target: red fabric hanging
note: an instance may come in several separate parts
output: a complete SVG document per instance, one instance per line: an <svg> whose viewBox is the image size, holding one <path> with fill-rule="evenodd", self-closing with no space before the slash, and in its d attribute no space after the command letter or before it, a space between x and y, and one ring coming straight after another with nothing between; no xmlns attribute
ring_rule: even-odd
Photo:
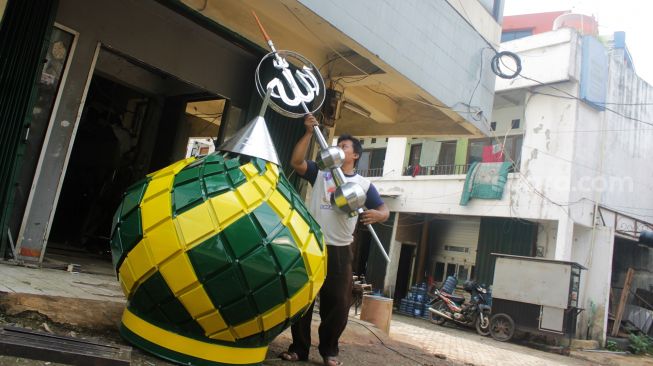
<svg viewBox="0 0 653 366"><path fill-rule="evenodd" d="M491 145L489 146L484 146L482 156L482 162L504 162L503 149L501 145Z"/></svg>

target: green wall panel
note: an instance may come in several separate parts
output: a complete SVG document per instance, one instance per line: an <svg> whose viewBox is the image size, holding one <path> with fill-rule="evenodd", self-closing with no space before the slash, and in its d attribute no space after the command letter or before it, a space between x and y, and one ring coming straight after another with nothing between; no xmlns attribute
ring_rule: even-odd
<svg viewBox="0 0 653 366"><path fill-rule="evenodd" d="M35 101L36 82L42 67L42 63L48 44L47 40L52 29L57 0L9 0L6 6L0 26L0 143L0 257L4 256L7 239L7 222L13 202L15 178L24 145L22 141L26 135L32 108Z"/></svg>
<svg viewBox="0 0 653 366"><path fill-rule="evenodd" d="M476 270L475 277L481 283L492 284L496 257L491 255L491 253L497 253L526 256L533 256L537 231L537 224L529 221L508 218L490 217L482 217L481 222L476 261Z"/></svg>

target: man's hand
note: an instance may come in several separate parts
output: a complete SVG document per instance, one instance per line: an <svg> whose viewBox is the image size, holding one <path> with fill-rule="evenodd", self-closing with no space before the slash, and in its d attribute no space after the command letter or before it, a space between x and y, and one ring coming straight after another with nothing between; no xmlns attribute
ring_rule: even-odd
<svg viewBox="0 0 653 366"><path fill-rule="evenodd" d="M292 168L296 171L298 175L302 176L306 173L308 166L305 158L313 133L313 126L318 124L317 119L311 114L304 115L304 123L306 130L305 134L298 141L293 150L290 163Z"/></svg>
<svg viewBox="0 0 653 366"><path fill-rule="evenodd" d="M319 124L316 118L311 114L307 114L304 118L304 124L306 129L306 133L308 134L312 134L314 130L313 127L319 125Z"/></svg>
<svg viewBox="0 0 653 366"><path fill-rule="evenodd" d="M382 211L380 211L372 209L368 209L359 215L361 223L366 224L364 225L371 224L372 224L385 221L387 217L386 216Z"/></svg>

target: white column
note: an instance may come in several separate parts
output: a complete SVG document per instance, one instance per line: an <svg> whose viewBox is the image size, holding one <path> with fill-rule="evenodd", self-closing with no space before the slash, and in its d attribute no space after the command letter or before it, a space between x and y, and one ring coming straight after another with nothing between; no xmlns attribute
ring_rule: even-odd
<svg viewBox="0 0 653 366"><path fill-rule="evenodd" d="M581 312L577 320L578 326L576 336L584 338L589 330L590 339L597 340L603 345L606 339L607 332L609 303L611 284L614 241L614 233L613 228L598 226L594 229L590 228L578 230L573 234L576 238L572 252L572 261L580 264L588 268L581 272L581 284L579 294L579 307L587 309Z"/></svg>
<svg viewBox="0 0 653 366"><path fill-rule="evenodd" d="M394 176L402 176L403 167L406 151L407 141L407 137L390 137L388 140L383 171L383 177Z"/></svg>
<svg viewBox="0 0 653 366"><path fill-rule="evenodd" d="M558 224L556 237L555 258L557 260L571 261L572 253L573 235L574 221L567 217L565 217L558 220Z"/></svg>
<svg viewBox="0 0 653 366"><path fill-rule="evenodd" d="M395 240L398 226L400 213L396 213L394 220L390 243L390 247L388 249L388 254L391 262L386 267L386 273L384 281L384 293L388 296L393 297L394 293L397 276L399 261L401 253L401 247L402 243ZM372 242L370 245L374 245Z"/></svg>

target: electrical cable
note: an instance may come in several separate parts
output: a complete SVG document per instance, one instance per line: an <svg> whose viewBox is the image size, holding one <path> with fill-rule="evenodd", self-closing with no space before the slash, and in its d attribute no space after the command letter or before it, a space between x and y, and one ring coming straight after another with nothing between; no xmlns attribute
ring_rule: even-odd
<svg viewBox="0 0 653 366"><path fill-rule="evenodd" d="M644 215L640 212L635 212L622 209L625 208L629 208L639 210L650 210L652 209L633 207L613 205L607 205L603 203L599 203L600 206L614 211L618 213L623 213L630 214L636 216L642 217L646 217L648 218L653 217L653 215ZM585 198L585 200L587 200L593 203L597 203L589 198Z"/></svg>
<svg viewBox="0 0 653 366"><path fill-rule="evenodd" d="M481 58L479 70L479 74L477 82L473 89L466 106L467 106L469 115L470 114L472 114L471 109L472 108L471 104L476 91L482 79L484 62L483 64L484 57L483 59L483 52L487 49L489 48L486 47L481 50ZM477 120L475 117L476 113L476 111L472 116L473 119ZM460 3L460 4L462 8L462 3Z"/></svg>
<svg viewBox="0 0 653 366"><path fill-rule="evenodd" d="M570 217L569 209L565 210L563 205L553 200L535 188L532 184L523 174L518 167L516 162L512 158L509 153L504 150L503 149L504 155L509 161L513 165L513 170L527 186L530 190L543 199L560 208ZM492 136L491 137L499 144L500 142L495 132L491 128L486 118L482 115L482 119Z"/></svg>
<svg viewBox="0 0 653 366"><path fill-rule="evenodd" d="M315 32L309 27L304 22L288 5L283 4L289 13L310 33L321 42L329 47L333 53L337 55L337 56L323 64L320 69L329 63L333 62L337 57L341 58L348 63L354 68L361 72L362 75L366 76L372 76L370 74L351 61L340 52L327 43ZM433 103L408 96L405 97L405 98L427 106L431 107L440 111L444 109L452 111L456 113L472 113L476 114L479 112L474 112L466 111L468 112L458 111L451 107ZM472 29L476 33L480 36L490 49L492 49L496 54L500 52L479 32L474 27L463 15L448 2L446 2ZM384 93L375 90L367 86L367 88L371 91L385 96L396 102L394 98ZM390 89L393 89L387 85L384 85ZM465 104L460 102L453 105L460 104ZM468 106L469 109L472 106Z"/></svg>
<svg viewBox="0 0 653 366"><path fill-rule="evenodd" d="M513 79L520 75L522 68L521 60L519 56L515 53L508 51L497 52L492 58L491 63L491 68L494 74L504 79ZM502 64L506 66L505 62L503 60L504 56L513 59L515 66L515 71L507 67L512 73L508 74L503 71L502 70L500 65Z"/></svg>
<svg viewBox="0 0 653 366"><path fill-rule="evenodd" d="M342 76L333 80L336 83L338 83L342 80L342 82L347 84L352 83L359 82L371 76L373 74L366 74L368 75L358 76ZM354 80L343 80L343 79L356 79Z"/></svg>
<svg viewBox="0 0 653 366"><path fill-rule="evenodd" d="M545 84L534 79L524 77L523 75L520 76L524 78L538 83L544 86L563 92L571 96L563 96L552 94L539 92L535 91L531 91L531 93L565 99L570 99L577 100L583 102L588 102L596 104L603 104L584 100L578 97L572 95L559 89L549 85ZM603 106L604 109L615 114L620 116L626 119L641 123L646 125L653 126L653 122L646 121L633 117L628 116L620 112L608 107ZM648 105L650 104L629 104L631 106Z"/></svg>
<svg viewBox="0 0 653 366"><path fill-rule="evenodd" d="M589 102L594 104L607 105L630 106L644 106L653 105L653 103L628 103L606 102L602 102L587 100ZM537 94L550 96L559 98L570 99L574 99L582 101L587 101L577 97L573 96L573 95L568 97L564 96L546 93L536 91L532 91L532 93ZM529 80L535 81L535 79L531 79ZM549 85L547 84L541 84L544 85Z"/></svg>
<svg viewBox="0 0 653 366"><path fill-rule="evenodd" d="M495 53L491 61L491 69L496 75L504 79L514 79L519 75L522 69L520 57L515 53L508 51L498 51L475 27L468 19L469 17L461 1L459 0L458 2L465 15L464 17L449 1L445 1L470 27ZM507 74L502 71L499 65L501 63L505 64L502 60L503 57L508 57L513 59L516 65L516 70L512 70L513 74Z"/></svg>
<svg viewBox="0 0 653 366"><path fill-rule="evenodd" d="M553 94L543 93L535 91L531 91L531 93L536 94L540 94L566 99L572 99L580 101L584 101L584 100L563 90L549 84L546 84L540 81L526 76L522 74L520 77L534 82L545 87L549 87L566 95L567 96L562 96ZM608 107L603 107L607 110L620 116L634 121L653 126L653 123L648 122L635 118L630 117L623 114ZM563 158L546 152L533 147L529 148L534 149L549 155L569 162L577 165L582 166L582 164L575 163L569 160ZM597 170L587 166L584 166L585 167L594 171L601 173ZM500 62L510 70L512 69L502 61ZM649 186L638 184L648 188ZM491 127L490 130L492 132Z"/></svg>
<svg viewBox="0 0 653 366"><path fill-rule="evenodd" d="M460 18L464 20L473 31L496 53L500 52L495 48L493 44L488 41L474 26L467 18L468 18L468 16L466 17L461 14L449 1L443 1L447 4L458 14ZM465 13L466 15L466 11L461 1L458 2Z"/></svg>
<svg viewBox="0 0 653 366"><path fill-rule="evenodd" d="M419 361L385 344L385 342L371 329L366 325L363 323L356 320L353 317L349 316L349 321L350 321L359 325L363 327L368 330L371 334L375 336L382 346L390 350L407 359L417 363L419 365L423 365L424 363L423 361Z"/></svg>
<svg viewBox="0 0 653 366"><path fill-rule="evenodd" d="M374 331L365 324L359 321L355 318L348 314L348 320L363 327L369 331L380 343L383 347L396 353L405 358L415 362L419 365L423 365L423 362L415 359L393 348L388 346ZM314 307L313 314L319 314L319 310ZM319 305L315 306L319 308Z"/></svg>
<svg viewBox="0 0 653 366"><path fill-rule="evenodd" d="M318 72L322 73L321 72L322 68L323 68L331 63L335 61L340 58L338 56L334 56L334 57L328 60L318 68Z"/></svg>
<svg viewBox="0 0 653 366"><path fill-rule="evenodd" d="M584 100L568 92L558 88L554 86L524 75L520 74L518 75L522 78L534 82L542 86L550 88L560 92L567 96L558 96L551 94L545 94L550 96L555 97L567 99L572 99L584 102L593 103L593 104L602 105L604 109L620 116L627 119L638 122L648 125L653 126L653 122L644 121L640 119L628 116L622 113L611 108L606 107L605 105L629 105L633 106L644 105L651 105L648 103L634 103L630 104L606 103L587 100ZM499 58L499 61L508 69L514 72L517 70L514 70ZM537 94L544 94L536 91L531 91L532 93ZM518 67L519 71L521 71L521 65L519 62Z"/></svg>
<svg viewBox="0 0 653 366"><path fill-rule="evenodd" d="M393 97L388 94L383 92L377 91L373 89L368 86L365 86L367 89L371 91L380 95L384 96L394 102L397 103L398 101L393 98Z"/></svg>
<svg viewBox="0 0 653 366"><path fill-rule="evenodd" d="M553 131L549 130L545 132L537 131L533 131L534 134L538 134L547 133L552 134L575 133L584 133L607 132L640 132L653 131L653 129L649 129L645 128L641 129L635 129L629 128L631 129L603 129L581 130L563 130Z"/></svg>
<svg viewBox="0 0 653 366"><path fill-rule="evenodd" d="M491 60L491 70L498 76L505 79L512 79L520 76L525 79L566 94L568 99L581 99L565 91L521 74L522 68L520 57L515 53L508 51L498 51L460 12L447 2L452 8L484 41L495 53ZM512 164L515 171L528 187L540 197L562 209L565 205L557 202L551 199L535 188L521 172L516 168L517 164L508 154L504 152L504 156L506 156ZM371 75L360 68L336 50L330 47L334 53L360 71L364 76L351 82L359 81ZM460 113L449 106L439 105L414 98L408 97L410 100L439 109L446 109ZM476 90L480 83L480 77L472 91L468 104L460 103L468 107L467 113L473 113L478 114L478 112L472 112L471 108L479 108L470 105ZM306 25L288 6L284 5L291 14L310 32L318 39L322 39ZM653 123L651 123L627 116L610 108L605 107L605 109L625 118L653 126ZM514 70L504 62L504 56L513 59L515 66ZM367 89L378 94L383 95L396 102L394 98L385 93L377 91L366 85ZM487 123L487 119L481 114L478 120L482 120L487 124L488 130L492 132L491 126ZM502 69L501 65L513 72L511 74L505 73ZM500 142L496 135L492 133L494 139L498 144ZM321 68L327 64L333 62L336 58L334 58L326 62ZM606 103L600 103L603 104L626 105L628 104ZM570 215L569 211L565 210L566 215ZM482 66L483 54L481 63Z"/></svg>
<svg viewBox="0 0 653 366"><path fill-rule="evenodd" d="M542 198L547 201L562 209L566 213L568 217L571 217L568 207L573 205L585 200L595 203L597 203L588 198L584 197L572 202L564 203L560 203L553 200L535 188L521 172L515 169L515 173L517 173L521 180L526 184L529 189ZM628 213L642 217L653 217L653 215L643 215L640 213L631 212L623 210L621 212ZM504 155L513 165L513 169L515 166L515 162L504 150ZM491 132L495 141L499 142L499 141L495 133L492 130ZM559 159L567 160L552 154L548 154ZM650 187L645 185L639 184L645 187L650 188ZM595 169L588 167L585 168L591 169L596 171ZM633 207L633 209L639 209L634 207ZM566 211L564 207L567 207ZM484 121L487 123L487 120Z"/></svg>

